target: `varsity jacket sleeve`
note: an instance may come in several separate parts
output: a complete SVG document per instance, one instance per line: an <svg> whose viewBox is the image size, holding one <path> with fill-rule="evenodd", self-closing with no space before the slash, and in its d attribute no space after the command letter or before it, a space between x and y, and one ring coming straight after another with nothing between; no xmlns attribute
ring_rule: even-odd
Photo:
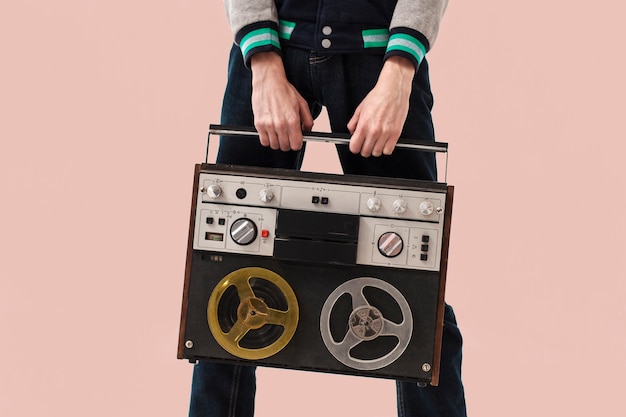
<svg viewBox="0 0 626 417"><path fill-rule="evenodd" d="M242 52L246 66L248 66L250 58L254 53L274 51L280 54L280 44L278 34L278 17L276 7L273 0L224 0L227 17L232 31L235 38L235 42L240 48Z"/></svg>
<svg viewBox="0 0 626 417"><path fill-rule="evenodd" d="M448 0L398 0L396 6L389 29L389 37L385 57L397 55L410 59L417 68L434 43L439 30L439 25L447 6Z"/></svg>

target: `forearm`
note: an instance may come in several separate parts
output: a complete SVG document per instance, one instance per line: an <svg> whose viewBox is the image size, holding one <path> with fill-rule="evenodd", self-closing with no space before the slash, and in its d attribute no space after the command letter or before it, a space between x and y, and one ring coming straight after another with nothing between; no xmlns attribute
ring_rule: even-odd
<svg viewBox="0 0 626 417"><path fill-rule="evenodd" d="M283 63L280 56L271 52L266 53L258 53L251 57L250 62L250 68L253 74L252 81L253 90L260 87L269 80L274 80L287 81Z"/></svg>

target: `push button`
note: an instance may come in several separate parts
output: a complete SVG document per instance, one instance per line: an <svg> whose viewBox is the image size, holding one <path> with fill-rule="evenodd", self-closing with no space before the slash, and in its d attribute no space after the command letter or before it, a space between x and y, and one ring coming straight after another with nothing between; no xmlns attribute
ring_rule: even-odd
<svg viewBox="0 0 626 417"><path fill-rule="evenodd" d="M322 29L322 33L327 36L331 34L332 32L332 27L330 26L324 26Z"/></svg>
<svg viewBox="0 0 626 417"><path fill-rule="evenodd" d="M324 38L321 42L322 47L326 49L330 48L332 43L331 43L330 39Z"/></svg>

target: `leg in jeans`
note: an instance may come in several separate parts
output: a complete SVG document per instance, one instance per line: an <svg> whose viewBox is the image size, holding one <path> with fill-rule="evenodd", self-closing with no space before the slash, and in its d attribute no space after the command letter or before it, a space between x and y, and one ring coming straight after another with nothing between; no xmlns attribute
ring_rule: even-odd
<svg viewBox="0 0 626 417"><path fill-rule="evenodd" d="M458 328L453 309L447 304L444 315L444 324L441 363L439 386L420 387L413 383L396 381L398 417L417 417L424 416L457 417L466 416L466 407L463 386L461 380L461 359L462 338Z"/></svg>
<svg viewBox="0 0 626 417"><path fill-rule="evenodd" d="M254 366L247 366L199 361L195 366L192 383L189 417L253 417L254 407L256 383ZM302 152L290 152L274 151L261 145L257 138L235 137L221 137L216 163L243 165L251 165L263 167L275 167L297 169L301 164ZM253 126L253 117L250 99L251 95L251 72L243 66L240 49L234 46L231 51L228 73L228 81L222 107L221 124L233 126Z"/></svg>
<svg viewBox="0 0 626 417"><path fill-rule="evenodd" d="M255 367L207 362L200 361L194 366L189 413L189 417L252 417L254 413L254 402L256 386L255 373Z"/></svg>
<svg viewBox="0 0 626 417"><path fill-rule="evenodd" d="M309 102L314 101L327 107L332 131L347 133L347 124L357 106L376 83L382 64L382 57L369 55L318 56L304 51L285 49L284 56L289 77ZM466 417L464 393L461 377L461 356L462 340L452 308L445 305L443 343L439 386L420 387L414 383L397 381L398 416L403 417ZM435 154L397 149L389 156L363 158L350 152L346 146L337 146L344 172L349 174L370 175L435 181L437 177ZM427 61L423 61L414 79L409 111L402 136L410 139L434 141L434 131L431 117L432 99L429 82Z"/></svg>
<svg viewBox="0 0 626 417"><path fill-rule="evenodd" d="M254 366L247 366L199 361L194 368L189 417L252 417L254 413L254 406L256 383ZM262 146L257 138L237 137L221 137L216 163L292 169L299 169L302 163L305 146L299 151L283 152ZM228 80L222 106L221 122L223 125L249 127L253 126L253 115L251 103L251 72L244 67L240 49L234 45L230 54L228 72ZM318 114L320 109L311 111Z"/></svg>

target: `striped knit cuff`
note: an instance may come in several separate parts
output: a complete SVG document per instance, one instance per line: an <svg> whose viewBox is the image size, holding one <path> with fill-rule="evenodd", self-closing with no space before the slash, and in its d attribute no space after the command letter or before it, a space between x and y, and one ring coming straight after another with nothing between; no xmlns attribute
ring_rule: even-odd
<svg viewBox="0 0 626 417"><path fill-rule="evenodd" d="M414 30L407 28L394 28L390 33L390 35L386 50L385 59L391 56L402 56L412 61L417 69L418 68L429 48L428 40L420 33Z"/></svg>
<svg viewBox="0 0 626 417"><path fill-rule="evenodd" d="M269 52L273 51L280 54L281 50L278 32L278 25L273 22L260 22L245 27L240 30L236 37L236 41L241 50L245 64L248 68L251 56L258 52Z"/></svg>

